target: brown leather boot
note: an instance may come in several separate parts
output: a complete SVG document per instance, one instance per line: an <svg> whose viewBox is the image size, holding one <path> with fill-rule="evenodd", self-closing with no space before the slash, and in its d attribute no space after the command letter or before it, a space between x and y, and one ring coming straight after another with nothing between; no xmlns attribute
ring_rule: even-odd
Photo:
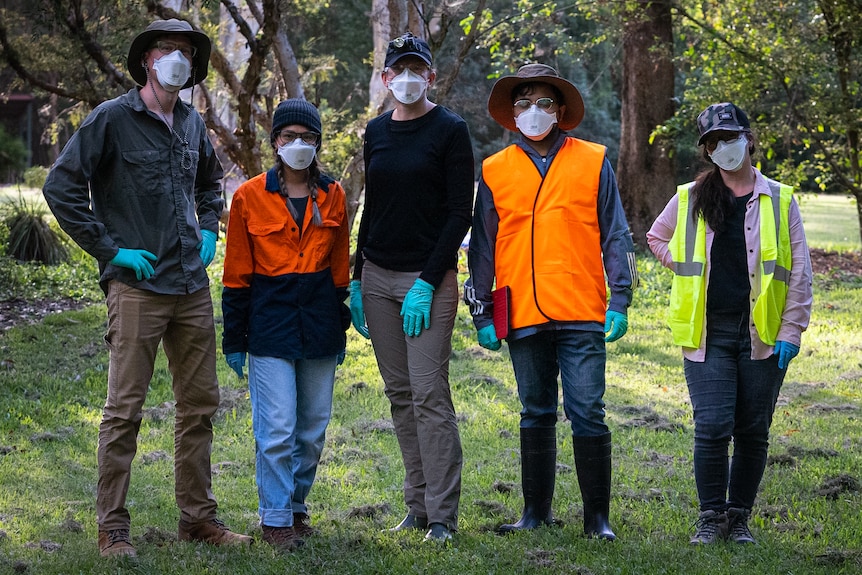
<svg viewBox="0 0 862 575"><path fill-rule="evenodd" d="M129 529L115 529L117 530L99 531L98 536L98 544L101 557L115 557L119 556L136 557L136 551L130 540Z"/></svg>
<svg viewBox="0 0 862 575"><path fill-rule="evenodd" d="M232 532L228 529L224 523L217 519L196 523L191 523L181 519L178 528L178 539L181 541L197 541L219 546L228 545L250 545L253 541L252 537Z"/></svg>
<svg viewBox="0 0 862 575"><path fill-rule="evenodd" d="M317 529L310 525L310 518L307 513L299 512L294 512L293 517L294 523L293 527L297 534L301 538L306 538L317 533Z"/></svg>
<svg viewBox="0 0 862 575"><path fill-rule="evenodd" d="M289 526L283 527L274 527L261 524L264 541L273 547L281 551L290 552L302 546L305 542L299 536L294 527Z"/></svg>

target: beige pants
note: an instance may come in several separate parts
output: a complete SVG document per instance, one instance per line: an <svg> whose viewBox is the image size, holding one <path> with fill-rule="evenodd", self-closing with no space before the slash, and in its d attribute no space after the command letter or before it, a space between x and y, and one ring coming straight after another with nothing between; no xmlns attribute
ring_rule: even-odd
<svg viewBox="0 0 862 575"><path fill-rule="evenodd" d="M194 522L215 519L217 505L211 489L210 457L213 433L211 419L219 404L212 300L208 288L188 295L162 295L137 289L112 280L107 294L108 328L105 338L110 354L107 397L99 432L98 458L97 521L100 530L129 529L131 517L125 505L130 478L131 464L137 449L136 441L142 418L142 409L153 372L156 354L161 341L168 360L176 403L175 430L175 496L183 520Z"/></svg>
<svg viewBox="0 0 862 575"><path fill-rule="evenodd" d="M385 384L385 392L391 403L391 412L405 467L404 498L410 514L428 518L429 523L442 523L451 529L456 529L461 485L462 451L448 379L452 332L459 298L456 273L452 269L434 292L429 329L423 329L418 337L407 337L403 331L403 319L400 314L404 297L413 284L419 273L392 272L366 261L363 268L362 281L362 296L366 319L380 372Z"/></svg>

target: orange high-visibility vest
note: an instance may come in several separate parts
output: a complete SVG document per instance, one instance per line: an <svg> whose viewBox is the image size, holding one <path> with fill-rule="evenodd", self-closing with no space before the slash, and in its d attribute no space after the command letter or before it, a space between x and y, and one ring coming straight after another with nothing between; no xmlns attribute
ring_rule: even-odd
<svg viewBox="0 0 862 575"><path fill-rule="evenodd" d="M598 187L606 150L604 146L568 137L555 157L544 179L524 150L512 145L483 161L483 178L492 193L499 220L495 251L496 285L511 287L510 327L514 329L556 321L591 321L604 322L607 297L597 212Z"/></svg>

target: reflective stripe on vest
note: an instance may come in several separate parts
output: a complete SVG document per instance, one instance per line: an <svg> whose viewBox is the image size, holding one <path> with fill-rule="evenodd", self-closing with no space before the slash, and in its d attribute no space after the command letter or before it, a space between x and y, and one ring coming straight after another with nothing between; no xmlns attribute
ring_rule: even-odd
<svg viewBox="0 0 862 575"><path fill-rule="evenodd" d="M674 272L670 302L669 323L675 344L691 348L701 347L706 303L706 226L702 216L695 218L689 200L689 190L693 184L689 183L677 187L679 202L676 228L669 244ZM766 345L774 345L780 326L788 288L792 259L790 244L788 216L792 197L792 187L769 180L771 196L764 194L759 197L760 241L760 255L759 294L751 312L759 337Z"/></svg>

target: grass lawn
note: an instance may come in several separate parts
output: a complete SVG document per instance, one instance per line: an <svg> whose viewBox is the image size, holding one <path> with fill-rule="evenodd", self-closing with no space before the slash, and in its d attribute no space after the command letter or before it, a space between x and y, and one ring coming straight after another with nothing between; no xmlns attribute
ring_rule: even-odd
<svg viewBox="0 0 862 575"><path fill-rule="evenodd" d="M259 542L250 549L219 549L176 541L177 510L173 498L173 395L165 357L160 353L145 408L128 500L138 560L102 560L97 554L95 521L96 445L107 372L104 304L52 315L39 324L15 326L0 337L0 574L180 574L249 573L373 574L456 573L463 575L525 573L594 575L755 573L766 575L850 575L862 570L862 281L816 278L813 316L799 355L791 365L775 412L768 465L750 524L759 545L692 548L687 544L697 515L697 499L692 472L693 425L679 350L673 346L664 320L671 276L650 257L640 257L641 284L630 312L629 334L608 347L607 419L615 438L611 520L619 539L612 544L582 537L582 505L574 468L570 430L562 417L557 427L558 469L554 509L564 526L504 537L493 534L494 527L517 519L522 507L518 432L519 404L506 345L499 353L479 348L466 308L462 305L455 326L450 378L465 453L459 529L454 544L443 548L422 543L422 533L383 534L405 514L401 491L403 467L371 345L350 329L347 358L337 374L333 417L316 483L307 502L319 534L292 555L278 555L259 539L251 417L246 381L238 379L218 355L222 404L214 422L213 481L221 518L235 530L254 535ZM858 230L829 233L831 229L855 226L844 198L805 196L801 205L812 247L835 247ZM34 272L32 292L95 293L92 261L46 276ZM224 243L219 241L217 258L210 270L217 310Z"/></svg>

